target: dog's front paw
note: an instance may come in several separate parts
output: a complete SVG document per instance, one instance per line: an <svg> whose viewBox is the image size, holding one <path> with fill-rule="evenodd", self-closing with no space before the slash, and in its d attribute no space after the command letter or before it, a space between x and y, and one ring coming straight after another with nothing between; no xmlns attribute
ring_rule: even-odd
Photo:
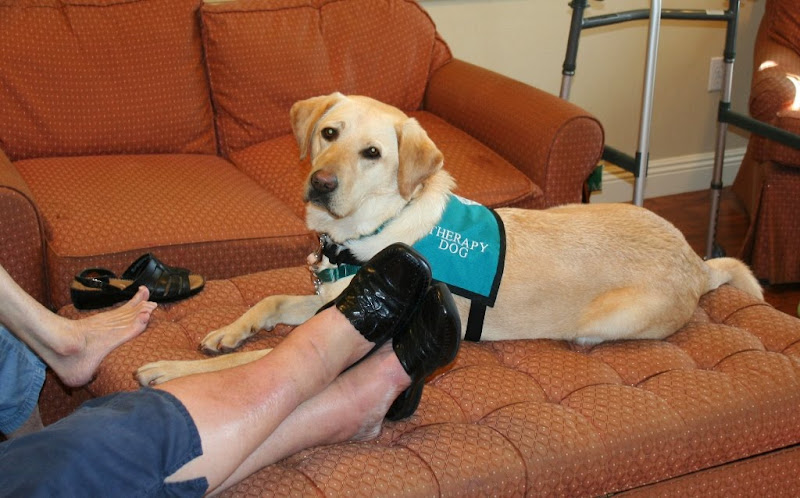
<svg viewBox="0 0 800 498"><path fill-rule="evenodd" d="M192 373L193 372L187 371L190 361L158 361L144 365L137 370L135 376L140 385L145 386L151 386L163 383Z"/></svg>
<svg viewBox="0 0 800 498"><path fill-rule="evenodd" d="M228 353L239 347L243 342L255 333L250 327L240 327L235 323L211 332L200 342L200 349L207 354Z"/></svg>

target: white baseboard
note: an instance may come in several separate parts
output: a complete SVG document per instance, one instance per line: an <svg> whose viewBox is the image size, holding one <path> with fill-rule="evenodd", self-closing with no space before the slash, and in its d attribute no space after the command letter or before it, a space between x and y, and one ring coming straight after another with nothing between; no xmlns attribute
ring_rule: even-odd
<svg viewBox="0 0 800 498"><path fill-rule="evenodd" d="M662 196L709 189L713 170L714 152L653 160L648 163L648 173L645 183L644 193L646 198ZM629 202L633 200L634 180L633 174L607 162L604 166L601 191L592 192L591 203L616 202ZM723 185L730 185L735 177L745 153L746 147L726 150L723 165Z"/></svg>

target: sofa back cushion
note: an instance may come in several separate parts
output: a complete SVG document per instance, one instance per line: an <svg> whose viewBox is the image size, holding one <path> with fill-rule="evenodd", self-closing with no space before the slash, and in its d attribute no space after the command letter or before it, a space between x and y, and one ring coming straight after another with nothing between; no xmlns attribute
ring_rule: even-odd
<svg viewBox="0 0 800 498"><path fill-rule="evenodd" d="M370 0L238 0L238 1L204 5L201 12L207 64L213 94L221 151L226 154L290 132L289 109L295 101L332 92L367 95L407 111L420 108L429 75L451 58L450 51L437 34L433 22L424 10L414 2L405 0L380 1Z"/></svg>
<svg viewBox="0 0 800 498"><path fill-rule="evenodd" d="M39 157L131 153L163 153L167 152L214 153L216 148L209 92L203 65L197 13L201 0L0 0L0 147L14 160Z"/></svg>

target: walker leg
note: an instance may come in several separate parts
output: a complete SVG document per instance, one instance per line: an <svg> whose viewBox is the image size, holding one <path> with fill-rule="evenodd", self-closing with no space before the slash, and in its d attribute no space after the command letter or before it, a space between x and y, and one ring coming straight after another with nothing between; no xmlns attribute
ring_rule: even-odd
<svg viewBox="0 0 800 498"><path fill-rule="evenodd" d="M637 152L635 157L637 174L635 178L633 203L638 206L643 205L648 163L649 159L650 135L657 54L659 37L661 12L661 0L651 0L646 63L642 100L642 107Z"/></svg>
<svg viewBox="0 0 800 498"><path fill-rule="evenodd" d="M718 223L721 192L723 186L722 179L728 124L718 118L716 136L715 152L710 189L711 193L711 203L705 255L706 259L721 257L725 255L723 248L716 243L716 235ZM730 105L732 91L733 71L735 56L735 38L739 6L739 0L730 0L729 5L733 16L728 22L724 55L724 66L723 85L720 103L720 108Z"/></svg>
<svg viewBox="0 0 800 498"><path fill-rule="evenodd" d="M562 82L559 97L565 100L569 100L572 80L575 73L578 48L585 8L588 8L588 0L573 0L569 5L573 9L572 14L567 46L562 72Z"/></svg>
<svg viewBox="0 0 800 498"><path fill-rule="evenodd" d="M707 236L705 258L709 259L724 256L724 250L716 244L716 235L718 222L721 191L723 187L722 178L728 126L726 122L718 121L717 125L715 151L711 182L710 186L711 200L709 227ZM721 102L729 103L732 84L733 68L733 61L725 60L724 65L723 95Z"/></svg>

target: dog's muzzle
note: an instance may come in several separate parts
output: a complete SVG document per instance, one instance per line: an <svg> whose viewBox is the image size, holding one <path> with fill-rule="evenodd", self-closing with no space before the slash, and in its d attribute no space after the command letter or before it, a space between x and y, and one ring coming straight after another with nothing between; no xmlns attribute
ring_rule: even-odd
<svg viewBox="0 0 800 498"><path fill-rule="evenodd" d="M318 170L311 175L308 186L306 190L306 201L319 205L327 209L329 205L332 195L338 187L338 179L336 175L330 172L323 170Z"/></svg>

